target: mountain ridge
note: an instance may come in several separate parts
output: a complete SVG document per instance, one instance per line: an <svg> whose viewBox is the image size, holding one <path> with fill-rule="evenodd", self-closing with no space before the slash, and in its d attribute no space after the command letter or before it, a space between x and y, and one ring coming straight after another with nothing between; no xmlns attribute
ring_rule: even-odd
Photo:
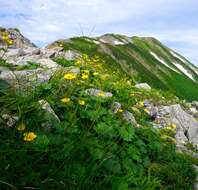
<svg viewBox="0 0 198 190"><path fill-rule="evenodd" d="M62 48L65 50L74 50L80 54L84 53L90 55L99 54L105 58L109 65L114 64L114 68L120 69L124 73L133 78L137 83L141 82L145 82L155 88L167 90L171 91L181 98L185 98L189 100L198 100L198 68L187 60L187 59L169 48L153 37L136 37L138 36L129 37L125 35L115 34L105 34L101 36L93 38L84 36L58 40L40 49L52 49L56 47ZM15 30L15 36L18 30L19 35L15 38L19 40L21 45L15 46L19 48L34 47L36 46L22 36L19 30L13 29L8 29L13 33ZM20 43L15 43L14 45Z"/></svg>
<svg viewBox="0 0 198 190"><path fill-rule="evenodd" d="M126 36L111 34L107 34L100 37L95 38L85 37L76 37L65 40L59 40L47 46L47 48L52 48L53 46L57 46L62 43L65 48L72 49L86 53L86 48L83 49L83 43L89 47L92 51L99 52L104 55L107 55L111 57L111 59L119 65L122 70L130 76L135 77L136 82L146 82L155 87L167 89L175 91L176 88L177 94L185 94L184 99L187 95L186 90L181 87L179 83L185 84L195 90L194 91L191 99L197 97L198 91L196 90L198 82L198 68L182 56L169 48L165 46L160 42L154 38L150 37L133 37L131 38Z"/></svg>

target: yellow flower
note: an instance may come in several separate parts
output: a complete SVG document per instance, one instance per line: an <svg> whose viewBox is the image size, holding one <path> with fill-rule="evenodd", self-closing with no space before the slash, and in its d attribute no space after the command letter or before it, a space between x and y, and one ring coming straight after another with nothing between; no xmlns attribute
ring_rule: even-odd
<svg viewBox="0 0 198 190"><path fill-rule="evenodd" d="M102 97L106 96L104 95L106 94L102 91L100 91L97 95L97 96Z"/></svg>
<svg viewBox="0 0 198 190"><path fill-rule="evenodd" d="M78 100L78 104L84 106L85 105L85 101L83 100Z"/></svg>
<svg viewBox="0 0 198 190"><path fill-rule="evenodd" d="M144 107L144 103L145 102L141 101L137 103L136 106L136 107L140 108Z"/></svg>
<svg viewBox="0 0 198 190"><path fill-rule="evenodd" d="M24 141L32 141L38 136L33 132L26 132L28 133L24 133Z"/></svg>
<svg viewBox="0 0 198 190"><path fill-rule="evenodd" d="M120 110L119 108L117 112L122 113L123 111L124 110L120 108Z"/></svg>
<svg viewBox="0 0 198 190"><path fill-rule="evenodd" d="M78 58L75 62L76 65L80 65L81 64L81 60L79 59Z"/></svg>
<svg viewBox="0 0 198 190"><path fill-rule="evenodd" d="M9 37L4 35L2 38L2 39L6 41L9 40Z"/></svg>
<svg viewBox="0 0 198 190"><path fill-rule="evenodd" d="M81 77L82 79L86 79L90 76L87 74L86 74L83 73Z"/></svg>
<svg viewBox="0 0 198 190"><path fill-rule="evenodd" d="M17 130L20 131L24 131L26 127L24 123L22 122L17 126Z"/></svg>
<svg viewBox="0 0 198 190"><path fill-rule="evenodd" d="M12 45L13 43L13 41L11 40L9 40L7 41L8 45Z"/></svg>
<svg viewBox="0 0 198 190"><path fill-rule="evenodd" d="M174 130L169 126L165 128L168 130Z"/></svg>
<svg viewBox="0 0 198 190"><path fill-rule="evenodd" d="M150 112L146 107L144 110L148 115Z"/></svg>
<svg viewBox="0 0 198 190"><path fill-rule="evenodd" d="M70 102L70 98L63 98L60 100L64 103L69 103Z"/></svg>
<svg viewBox="0 0 198 190"><path fill-rule="evenodd" d="M81 71L87 74L89 74L89 70L83 70Z"/></svg>
<svg viewBox="0 0 198 190"><path fill-rule="evenodd" d="M100 74L98 72L94 72L93 74L94 76L98 76Z"/></svg>
<svg viewBox="0 0 198 190"><path fill-rule="evenodd" d="M173 129L176 129L177 125L176 127L176 124L172 123L174 124L172 124L169 126Z"/></svg>
<svg viewBox="0 0 198 190"><path fill-rule="evenodd" d="M72 80L76 78L76 74L74 73L68 73L64 75L64 79L68 80Z"/></svg>
<svg viewBox="0 0 198 190"><path fill-rule="evenodd" d="M87 60L85 59L89 59L89 56L87 54L84 54L82 55L83 59Z"/></svg>

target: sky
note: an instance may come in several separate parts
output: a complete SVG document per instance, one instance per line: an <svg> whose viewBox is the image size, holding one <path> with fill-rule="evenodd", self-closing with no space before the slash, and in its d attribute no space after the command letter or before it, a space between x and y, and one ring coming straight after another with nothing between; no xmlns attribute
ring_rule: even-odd
<svg viewBox="0 0 198 190"><path fill-rule="evenodd" d="M92 37L101 35L107 33L116 33L131 36L151 36L156 38L166 45L184 56L198 66L198 0L8 0L10 1L0 0L0 26L7 27L15 27L20 29L22 33L38 46L42 46L61 38L67 38L75 36L86 35Z"/></svg>

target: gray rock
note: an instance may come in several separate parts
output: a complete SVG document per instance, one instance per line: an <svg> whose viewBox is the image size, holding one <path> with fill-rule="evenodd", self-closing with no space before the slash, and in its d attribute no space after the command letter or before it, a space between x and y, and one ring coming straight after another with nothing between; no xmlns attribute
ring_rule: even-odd
<svg viewBox="0 0 198 190"><path fill-rule="evenodd" d="M44 68L55 68L60 66L49 58L42 58L42 56L39 52L41 51L39 49L31 48L30 48L26 50L20 49L16 49L14 53L12 53L12 56L8 54L6 54L7 59L6 57L7 62L13 65L15 65L22 66L27 65L28 61L29 62L39 63L37 64ZM21 50L21 54L20 52Z"/></svg>
<svg viewBox="0 0 198 190"><path fill-rule="evenodd" d="M1 30L3 30L9 34L10 39L12 39L14 43L13 44L11 47L14 48L21 48L36 47L32 42L22 35L18 29L11 28L7 29L5 28L1 28ZM3 46L4 45L3 41L0 40L0 46Z"/></svg>
<svg viewBox="0 0 198 190"><path fill-rule="evenodd" d="M198 101L193 101L192 104L197 110L198 108Z"/></svg>
<svg viewBox="0 0 198 190"><path fill-rule="evenodd" d="M47 48L42 48L41 51L43 55L43 57L48 58L53 58L62 57L66 59L67 60L73 60L80 56L80 55L77 51L71 50L69 50L65 51L64 48L60 47L54 47L49 49Z"/></svg>
<svg viewBox="0 0 198 190"><path fill-rule="evenodd" d="M150 90L151 90L151 87L146 83L138 83L140 84L136 84L135 87L139 89Z"/></svg>
<svg viewBox="0 0 198 190"><path fill-rule="evenodd" d="M6 53L5 54L5 58L8 58L22 56L20 55L25 53L24 52L21 48L14 49L8 48Z"/></svg>
<svg viewBox="0 0 198 190"><path fill-rule="evenodd" d="M58 56L56 55L60 54L58 53L64 50L62 47L55 47L51 48L50 49L48 48L41 48L41 52L43 57L46 58L54 58Z"/></svg>
<svg viewBox="0 0 198 190"><path fill-rule="evenodd" d="M124 120L133 125L136 126L138 125L137 122L134 117L132 113L126 110L127 111L125 111L122 113L123 117Z"/></svg>
<svg viewBox="0 0 198 190"><path fill-rule="evenodd" d="M43 109L53 116L59 123L60 121L60 120L57 115L56 115L54 111L51 107L49 103L45 100L39 100L39 104L41 105L42 109Z"/></svg>
<svg viewBox="0 0 198 190"><path fill-rule="evenodd" d="M69 67L65 67L63 70L65 73L70 72L76 74L80 74L80 69L78 67L74 67L73 66Z"/></svg>
<svg viewBox="0 0 198 190"><path fill-rule="evenodd" d="M149 100L144 100L144 107L148 107L152 104L151 103Z"/></svg>
<svg viewBox="0 0 198 190"><path fill-rule="evenodd" d="M119 109L121 109L122 106L121 103L117 102L114 102L112 106L112 109L113 113L117 113Z"/></svg>
<svg viewBox="0 0 198 190"><path fill-rule="evenodd" d="M151 118L152 119L154 119L152 120L156 119L158 112L158 108L152 104L149 100L145 100L144 103L144 108L145 106L148 111L148 113Z"/></svg>
<svg viewBox="0 0 198 190"><path fill-rule="evenodd" d="M60 67L58 64L50 59L44 58L40 59L37 60L37 61L42 68L46 68L51 69L52 68L56 68Z"/></svg>
<svg viewBox="0 0 198 190"><path fill-rule="evenodd" d="M188 143L192 143L196 148L198 145L198 123L195 118L182 109L182 107L178 104L176 105L175 105L159 107L158 115L157 119L159 124L155 124L155 127L160 128L166 127L167 126L171 124L175 124L177 127L176 129L176 133L175 137L177 142L178 147L184 146L184 144ZM163 122L163 123L161 122L162 120Z"/></svg>
<svg viewBox="0 0 198 190"><path fill-rule="evenodd" d="M34 48L33 50L32 48L31 55L40 55L41 54L41 50L38 48Z"/></svg>
<svg viewBox="0 0 198 190"><path fill-rule="evenodd" d="M191 107L189 110L191 114L197 114L198 112L198 111L195 107Z"/></svg>
<svg viewBox="0 0 198 190"><path fill-rule="evenodd" d="M24 85L34 85L32 84L38 85L41 83L48 82L51 77L55 71L53 69L49 70L43 69L34 69L36 70L32 70L14 71L2 71L0 74L0 79L7 81L10 84L17 87L17 86Z"/></svg>
<svg viewBox="0 0 198 190"><path fill-rule="evenodd" d="M109 98L113 96L114 95L110 92L103 92L103 91L99 89L89 88L91 89L87 89L85 92L89 95L98 97L99 96L103 98Z"/></svg>
<svg viewBox="0 0 198 190"><path fill-rule="evenodd" d="M21 66L25 65L29 62L35 62L37 63L40 58L41 60L41 56L39 55L30 55L26 54L28 55L23 56L7 57L6 60L7 62L13 65L17 65Z"/></svg>
<svg viewBox="0 0 198 190"><path fill-rule="evenodd" d="M66 51L59 55L59 56L63 57L68 60L74 60L78 57L80 56L79 53L76 52L71 50L67 50L69 51Z"/></svg>
<svg viewBox="0 0 198 190"><path fill-rule="evenodd" d="M6 127L10 127L10 128L15 126L19 118L16 116L12 116L8 114L4 114L3 113L2 118L5 122L6 123Z"/></svg>

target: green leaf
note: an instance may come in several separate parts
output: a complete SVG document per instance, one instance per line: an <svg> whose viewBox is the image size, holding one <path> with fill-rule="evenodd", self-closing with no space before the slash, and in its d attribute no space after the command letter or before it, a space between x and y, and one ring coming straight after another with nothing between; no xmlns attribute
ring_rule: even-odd
<svg viewBox="0 0 198 190"><path fill-rule="evenodd" d="M89 151L92 156L94 160L101 159L103 157L104 153L105 152L101 149L93 147L91 147L90 146Z"/></svg>
<svg viewBox="0 0 198 190"><path fill-rule="evenodd" d="M106 135L111 137L115 136L115 131L113 127L113 126L108 125L104 122L100 122L98 125L94 126L95 131L99 134Z"/></svg>
<svg viewBox="0 0 198 190"><path fill-rule="evenodd" d="M134 131L131 125L124 125L126 126L122 126L120 129L119 127L119 133L120 135L123 140L129 142L133 140L134 136Z"/></svg>
<svg viewBox="0 0 198 190"><path fill-rule="evenodd" d="M114 178L112 181L112 190L128 190L128 186L127 182L125 178Z"/></svg>
<svg viewBox="0 0 198 190"><path fill-rule="evenodd" d="M50 141L49 140L47 136L45 135L38 135L34 143L35 144L37 148L42 149L44 149L48 147Z"/></svg>
<svg viewBox="0 0 198 190"><path fill-rule="evenodd" d="M111 158L109 159L106 160L106 162L105 160L103 164L105 168L111 172L116 173L121 173L121 166L118 160L119 159L114 158L116 159Z"/></svg>
<svg viewBox="0 0 198 190"><path fill-rule="evenodd" d="M131 157L132 159L137 161L141 161L140 153L136 147L130 146L127 151L127 152Z"/></svg>

